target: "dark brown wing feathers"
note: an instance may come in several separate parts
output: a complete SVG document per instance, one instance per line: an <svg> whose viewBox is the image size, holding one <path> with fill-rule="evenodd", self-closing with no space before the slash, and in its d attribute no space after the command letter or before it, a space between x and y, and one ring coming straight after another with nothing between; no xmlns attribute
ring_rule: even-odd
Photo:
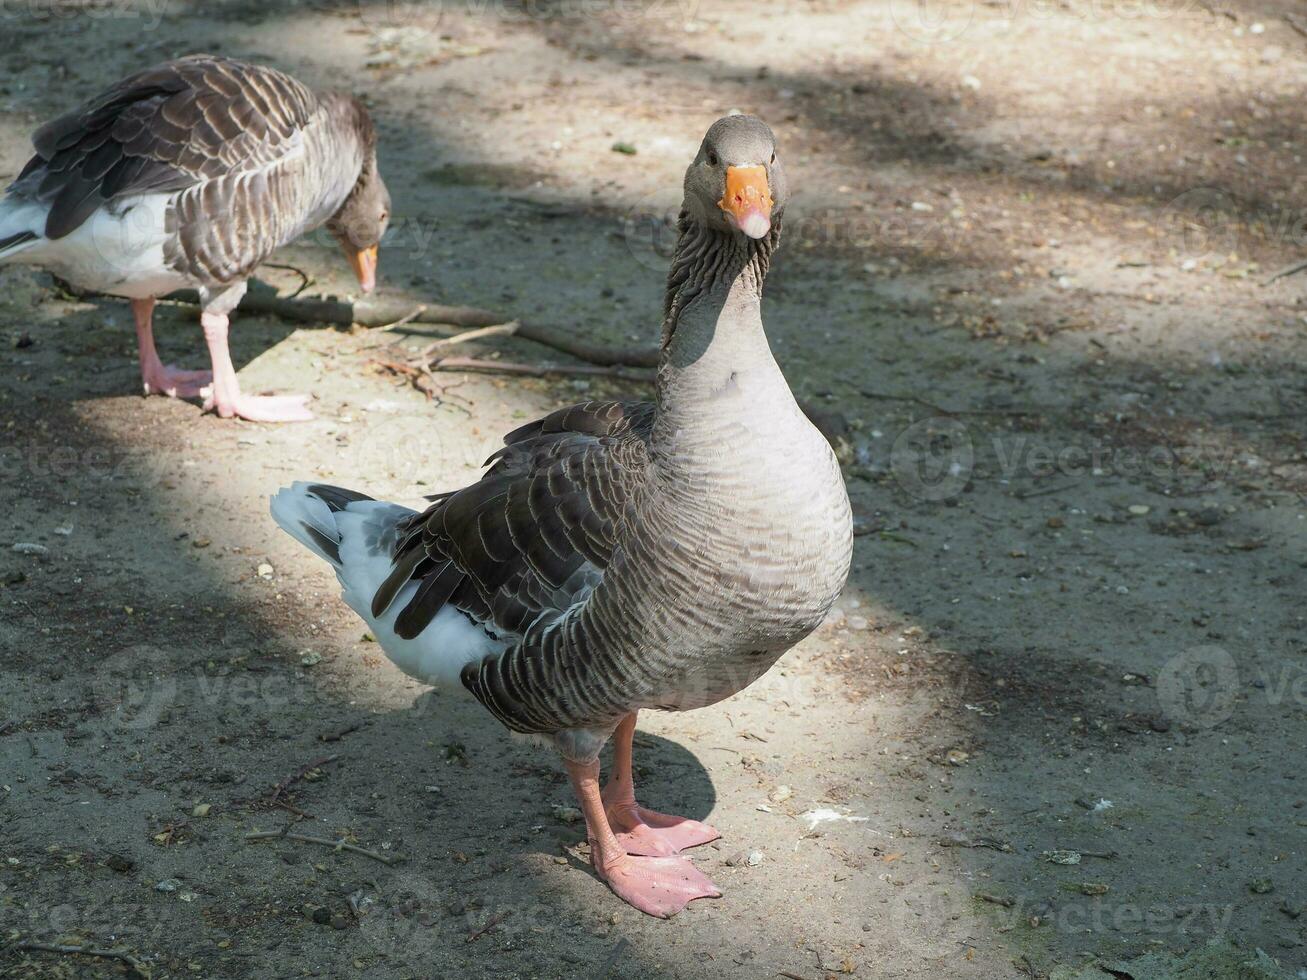
<svg viewBox="0 0 1307 980"><path fill-rule="evenodd" d="M490 468L480 481L454 493L437 496L430 507L401 528L393 572L373 599L374 615L389 607L404 586L415 579L422 583L396 619L396 634L407 639L418 635L446 603L502 634L524 635L536 622L550 621L576 600L577 593L593 583L611 559L626 502L644 478L653 406L642 403L594 402L567 408L515 430L505 438L506 446L489 459Z"/></svg>
<svg viewBox="0 0 1307 980"><path fill-rule="evenodd" d="M117 197L144 193L176 191L227 174L261 168L285 154L299 129L308 123L318 101L311 91L290 77L269 68L202 55L163 64L128 77L83 106L42 126L32 137L36 154L14 184L51 206L45 229L46 237L57 240L79 227L99 206Z"/></svg>

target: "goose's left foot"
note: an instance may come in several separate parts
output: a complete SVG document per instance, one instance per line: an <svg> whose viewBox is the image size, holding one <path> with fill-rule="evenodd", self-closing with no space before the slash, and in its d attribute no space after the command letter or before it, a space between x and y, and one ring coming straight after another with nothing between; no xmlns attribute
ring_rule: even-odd
<svg viewBox="0 0 1307 980"><path fill-rule="evenodd" d="M162 363L155 346L152 327L152 315L155 305L154 299L138 299L131 302L137 333L138 349L143 390L145 395L160 394L170 397L187 398L204 395L204 387L213 381L212 372L182 370Z"/></svg>
<svg viewBox="0 0 1307 980"><path fill-rule="evenodd" d="M592 863L598 876L621 898L638 910L660 918L669 918L697 898L720 897L721 893L712 882L687 859L674 856L632 856L614 834L605 810L605 804L598 785L599 765L597 760L587 764L567 762L568 774L586 820Z"/></svg>
<svg viewBox="0 0 1307 980"><path fill-rule="evenodd" d="M628 854L647 856L668 856L718 839L721 835L715 828L699 821L646 809L636 804L633 782L632 749L637 713L633 712L621 721L613 734L614 760L613 773L602 794L606 816L613 831Z"/></svg>
<svg viewBox="0 0 1307 980"><path fill-rule="evenodd" d="M298 395L268 396L250 396L242 393L230 355L228 344L228 316L203 312L201 319L213 366L213 383L204 403L205 411L214 411L222 418L238 417L255 422L291 422L312 420L313 416L306 406L308 396Z"/></svg>

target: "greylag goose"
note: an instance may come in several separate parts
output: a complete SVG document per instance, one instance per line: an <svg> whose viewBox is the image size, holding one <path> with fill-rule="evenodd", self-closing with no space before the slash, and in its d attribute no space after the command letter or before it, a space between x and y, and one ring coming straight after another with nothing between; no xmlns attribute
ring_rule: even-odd
<svg viewBox="0 0 1307 980"><path fill-rule="evenodd" d="M736 115L715 122L686 173L678 239L668 277L655 403L590 402L561 410L509 433L480 481L435 497L422 513L336 487L298 482L272 498L271 513L281 527L333 566L347 602L365 621L395 665L420 681L463 688L512 731L548 737L560 752L586 821L594 869L618 896L643 912L667 918L695 899L721 894L679 851L718 837L707 824L654 812L636 803L632 773L632 738L640 709L686 710L713 704L747 687L821 622L846 581L853 543L849 501L833 449L802 413L769 349L761 318L761 290L779 235L787 188L770 129L757 117ZM601 791L598 755L607 739L614 738L614 772Z"/></svg>
<svg viewBox="0 0 1307 980"><path fill-rule="evenodd" d="M375 132L367 109L353 96L334 92L317 94L278 70L215 56L198 55L162 64L128 77L80 107L42 126L32 137L36 152L0 202L0 262L41 265L79 288L129 297L135 317L143 391L178 397L204 396L206 409L259 422L311 419L303 396L258 397L242 394L228 349L229 314L244 296L249 274L277 248L325 222L346 253L365 293L374 287L378 244L389 222L390 199L377 169ZM202 322L213 371L184 371L163 365L154 346L152 316L156 297L183 287L199 289Z"/></svg>

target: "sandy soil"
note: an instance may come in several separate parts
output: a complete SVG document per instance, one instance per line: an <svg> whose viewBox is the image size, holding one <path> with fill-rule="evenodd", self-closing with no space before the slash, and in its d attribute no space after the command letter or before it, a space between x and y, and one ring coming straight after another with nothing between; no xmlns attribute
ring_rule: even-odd
<svg viewBox="0 0 1307 980"><path fill-rule="evenodd" d="M335 580L266 518L266 497L289 479L315 476L404 501L469 480L506 428L572 400L645 390L607 379L518 380L449 374L434 402L372 365L383 344L421 345L421 330L374 334L242 316L233 337L247 387L312 392L318 421L289 428L223 422L186 403L138 398L133 333L123 304L73 301L40 272L0 273L0 939L124 948L154 977L1040 977L1095 956L1114 960L1226 938L1277 957L1287 976L1307 976L1304 751L1307 747L1307 461L1302 410L1306 278L1260 283L1305 252L1302 79L1307 25L1290 2L812 2L250 3L0 4L0 175L18 172L34 125L135 66L199 49L272 60L310 82L365 90L376 109L398 221L382 260L389 295L490 307L616 344L655 338L668 229L683 166L710 120L732 107L764 114L778 132L796 196L764 311L779 358L799 395L847 420L846 475L860 524L852 579L833 619L753 688L712 710L644 717L637 758L647 803L713 820L725 837L694 856L726 894L659 923L620 905L588 871L561 771L549 754L512 741L478 708L398 675L336 597ZM119 976L124 962L17 950L0 948L1 976ZM345 262L316 238L278 257L312 275L311 294L349 291ZM159 313L164 357L197 366L204 356L193 312L173 306ZM348 840L402 864L293 841L245 842L244 834L292 825L297 833ZM557 360L529 342L470 344L479 356ZM295 274L268 268L264 280L290 291Z"/></svg>

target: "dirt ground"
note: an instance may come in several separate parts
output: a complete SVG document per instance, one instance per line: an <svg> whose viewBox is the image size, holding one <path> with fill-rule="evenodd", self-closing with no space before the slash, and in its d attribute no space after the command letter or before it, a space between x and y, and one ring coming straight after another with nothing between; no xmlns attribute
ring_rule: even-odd
<svg viewBox="0 0 1307 980"><path fill-rule="evenodd" d="M419 326L375 333L240 316L232 337L247 388L312 392L316 422L275 428L220 420L185 402L139 398L131 317L123 303L74 301L40 271L0 269L0 977L121 977L126 961L17 949L21 941L126 950L143 975L174 977L1037 977L1223 939L1307 978L1307 780L1307 444L1304 431L1307 276L1262 285L1270 272L1307 256L1306 13L1288 0L1032 0L719 3L697 0L225 3L0 1L0 176L18 172L35 125L132 68L203 49L276 62L312 84L350 86L374 105L398 221L382 255L382 290L408 300L481 305L611 344L654 341L679 178L707 124L730 108L761 113L775 127L795 195L763 310L778 357L799 396L843 418L845 470L859 530L849 588L827 625L742 695L704 711L643 716L636 760L648 804L713 820L724 839L693 854L725 894L661 923L621 905L587 869L566 783L551 754L512 740L476 706L400 676L340 601L330 572L271 525L266 498L292 478L316 477L403 501L468 481L508 427L582 397L646 394L638 381L442 374L433 400L371 363L443 332ZM310 294L349 293L346 263L316 236L278 256L311 276ZM196 367L205 359L194 312L172 305L158 315L165 359ZM467 353L518 361L566 360L524 340L469 344ZM289 828L302 835L346 839L374 856L245 834ZM296 273L267 268L263 280L291 292Z"/></svg>

